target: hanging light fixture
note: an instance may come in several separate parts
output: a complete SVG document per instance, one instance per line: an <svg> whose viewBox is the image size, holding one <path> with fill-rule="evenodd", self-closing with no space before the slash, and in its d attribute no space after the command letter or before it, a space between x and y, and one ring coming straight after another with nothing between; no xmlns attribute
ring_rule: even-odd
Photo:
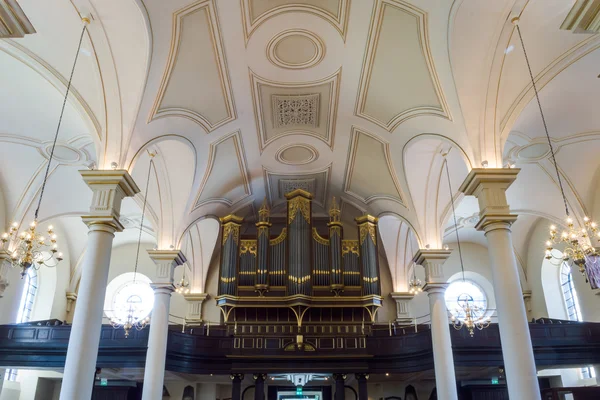
<svg viewBox="0 0 600 400"><path fill-rule="evenodd" d="M82 20L84 24L79 40L78 46L74 61L68 82L59 118L44 177L36 210L35 209L34 219L26 230L19 232L19 223L14 221L8 232L3 233L0 237L0 246L3 251L7 251L10 255L10 262L13 267L21 269L21 278L25 276L30 268L38 269L43 265L49 267L55 267L63 258L63 254L58 251L57 236L52 225L48 226L46 231L48 235L47 239L38 229L38 221L39 213L59 133L74 73L82 43L89 19L84 17Z"/></svg>
<svg viewBox="0 0 600 400"><path fill-rule="evenodd" d="M123 327L126 339L132 329L143 330L150 321L150 316L146 314L143 306L139 300L139 296L135 295L131 295L126 299L125 303L118 306L110 320L111 325L116 329ZM139 261L139 257L145 212L147 203L150 175L153 164L154 153L148 152L150 158L143 204L137 247L136 257L134 269L134 275L132 285L138 284L137 280L137 272Z"/></svg>
<svg viewBox="0 0 600 400"><path fill-rule="evenodd" d="M481 307L476 304L472 295L468 293L462 293L457 296L456 303L458 307L452 312L451 320L454 328L459 330L465 327L473 338L475 329L482 330L488 327L491 321L490 316L486 315L487 309ZM462 253L459 235L455 208L447 158L444 160L452 209L454 224L461 268L463 284L466 281Z"/></svg>
<svg viewBox="0 0 600 400"><path fill-rule="evenodd" d="M413 272L412 277L409 281L409 290L408 290L410 294L416 295L423 292L423 285L421 281L421 280L416 277L416 265L417 264L413 263ZM409 239L409 245L412 253L413 249L412 242L412 238L410 234L410 231L408 231ZM413 257L410 259L414 259L414 251L413 253Z"/></svg>
<svg viewBox="0 0 600 400"><path fill-rule="evenodd" d="M524 54L525 59L539 109L550 151L552 161L557 177L558 182L566 213L566 229L561 230L559 235L559 228L555 225L550 226L549 238L546 243L545 259L559 259L566 262L571 266L575 264L583 275L587 277L586 265L590 265L596 263L600 255L592 243L592 238L597 241L600 240L600 234L597 223L592 221L586 215L583 220L583 226L576 224L570 214L569 209L557 163L555 156L555 152L549 134L538 91L532 71L519 25L519 18L515 17L510 21L515 25ZM561 256L557 257L553 251L555 244L565 245Z"/></svg>

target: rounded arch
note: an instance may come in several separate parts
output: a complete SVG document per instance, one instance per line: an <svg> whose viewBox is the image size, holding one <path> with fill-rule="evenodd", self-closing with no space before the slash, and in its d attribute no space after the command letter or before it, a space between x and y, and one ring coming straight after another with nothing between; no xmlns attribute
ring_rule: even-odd
<svg viewBox="0 0 600 400"><path fill-rule="evenodd" d="M215 250L220 232L220 222L215 216L205 216L195 220L187 227L179 238L177 243L177 247L182 250L187 258L189 267L191 274L190 285L192 293L205 292L206 290L207 280L212 258Z"/></svg>

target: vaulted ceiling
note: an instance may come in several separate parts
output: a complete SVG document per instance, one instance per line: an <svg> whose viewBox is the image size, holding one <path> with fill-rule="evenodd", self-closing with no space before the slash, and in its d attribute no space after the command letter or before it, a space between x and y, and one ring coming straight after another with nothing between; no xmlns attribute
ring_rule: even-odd
<svg viewBox="0 0 600 400"><path fill-rule="evenodd" d="M346 218L366 212L383 217L381 232L396 287L402 288L408 268L408 248L429 245L439 248L459 228L469 241L484 242L473 228L478 210L476 202L455 193L469 170L486 160L492 168L514 163L523 170L508 196L515 211L527 215L524 232L539 218L560 219L562 208L524 58L511 18L518 15L541 94L571 205L579 216L599 212L595 188L600 120L595 109L600 86L598 75L600 36L559 29L575 1L553 0L442 1L420 0L48 0L22 0L18 2L37 33L0 41L0 145L0 186L5 218L30 219L36 200L81 27L80 15L93 16L85 35L62 128L42 217L59 221L65 231L76 231L74 219L88 208L91 195L76 170L89 167L108 168L114 162L129 170L144 193L150 152L156 153L150 179L147 240L155 240L160 248L193 246L194 286L202 288L216 240L214 217L234 212L252 220L265 197L276 215L285 211L284 193L299 186L315 194L315 211L324 216L334 195L339 198ZM139 222L142 194L123 205L123 219L132 230ZM450 221L450 194L460 203L457 227ZM76 261L85 246L72 244L71 259ZM444 172L448 164L453 192L449 192ZM125 233L120 243L137 240ZM585 160L584 169L572 160Z"/></svg>

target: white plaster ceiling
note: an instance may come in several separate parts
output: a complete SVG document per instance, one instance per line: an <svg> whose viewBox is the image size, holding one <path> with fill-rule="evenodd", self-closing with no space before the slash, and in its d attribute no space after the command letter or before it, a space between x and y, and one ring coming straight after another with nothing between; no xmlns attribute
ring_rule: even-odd
<svg viewBox="0 0 600 400"><path fill-rule="evenodd" d="M398 260L398 232L411 225L419 245L438 247L448 240L450 195L443 177L445 152L465 240L481 241L480 235L464 223L478 211L475 203L455 193L468 171L486 159L492 168L513 160L522 171L509 192L509 201L515 212L558 220L563 212L521 49L509 17L520 14L522 27L563 175L569 203L577 217L599 212L596 182L599 118L595 108L600 87L597 70L599 37L558 29L574 1L553 0L443 1L415 0L199 0L77 0L19 1L37 32L20 39L0 40L0 88L0 184L4 205L2 221L30 219L47 157L47 144L52 138L81 27L78 15L91 13L94 18L84 39L60 136L57 155L41 214L45 218L65 217L65 226L79 232L75 218L89 207L90 194L76 171L92 162L105 169L113 162L130 171L143 192L148 164L147 150L157 153L151 179L146 229L160 248L180 246L198 221L236 211L251 220L265 197L276 212L282 201L280 187L298 184L315 186L315 211L326 213L333 195L339 199L343 212L354 216L365 212L398 219L381 230L387 258ZM139 222L142 194L123 204L123 218ZM205 285L205 256L194 258L194 285ZM75 261L84 248L85 238L69 233ZM208 249L217 228L206 226ZM189 242L206 249L201 235ZM402 273L397 277L395 286L402 287Z"/></svg>

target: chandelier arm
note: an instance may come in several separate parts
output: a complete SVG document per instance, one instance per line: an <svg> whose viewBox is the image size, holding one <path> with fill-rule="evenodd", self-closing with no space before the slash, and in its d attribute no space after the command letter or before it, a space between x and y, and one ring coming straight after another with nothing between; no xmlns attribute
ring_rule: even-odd
<svg viewBox="0 0 600 400"><path fill-rule="evenodd" d="M137 247L135 264L134 271L134 277L133 282L136 282L137 271L138 267L140 249L142 232L143 232L143 228L144 218L147 201L148 192L150 177L151 169L153 165L153 159L154 155L150 152L150 160L147 177L143 206L139 232L138 239Z"/></svg>
<svg viewBox="0 0 600 400"><path fill-rule="evenodd" d="M566 213L566 216L569 217L569 210L568 205L563 186L561 177L558 168L556 160L555 155L554 149L550 138L547 125L541 104L539 95L535 81L534 77L524 43L519 25L517 23L516 27L521 44L523 49L524 55L528 69L534 91L537 102L540 112L546 136L550 149L552 159L556 172L559 185L563 199Z"/></svg>
<svg viewBox="0 0 600 400"><path fill-rule="evenodd" d="M447 157L444 161L445 165L446 173L447 177L452 209L454 222L454 225L459 253L463 282L465 281L465 276L463 260L462 253L459 236L457 222L453 194L451 184L449 170Z"/></svg>
<svg viewBox="0 0 600 400"><path fill-rule="evenodd" d="M49 173L50 168L54 153L55 148L59 133L60 128L62 121L65 108L71 86L74 73L81 47L84 35L86 31L88 22L84 21L84 25L79 39L79 43L70 75L67 86L56 131L49 158L43 181L41 189L37 207L34 216L34 220L37 221L39 212Z"/></svg>

